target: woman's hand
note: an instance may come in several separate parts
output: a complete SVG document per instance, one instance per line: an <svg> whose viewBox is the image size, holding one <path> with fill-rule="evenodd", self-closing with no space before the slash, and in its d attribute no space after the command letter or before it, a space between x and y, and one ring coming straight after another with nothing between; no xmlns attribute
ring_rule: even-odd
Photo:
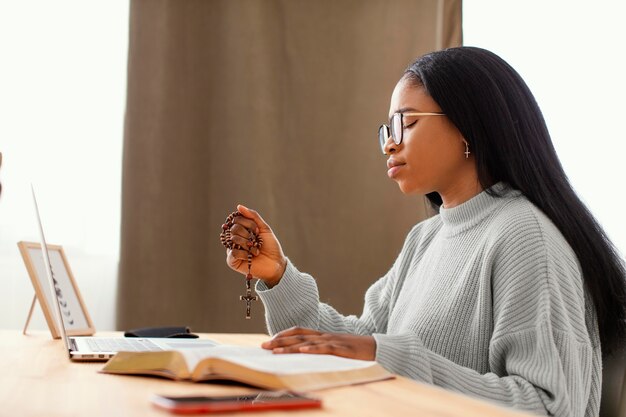
<svg viewBox="0 0 626 417"><path fill-rule="evenodd" d="M335 333L323 333L315 330L295 327L277 333L271 340L264 342L261 346L265 349L271 350L275 353L298 353L321 354L330 354L348 358L364 360L374 360L376 352L376 343L374 337Z"/></svg>
<svg viewBox="0 0 626 417"><path fill-rule="evenodd" d="M269 226L257 212L239 204L236 209L243 215L234 217L234 223L230 230L232 242L246 248L252 232L260 236L263 242L261 248L252 247L250 250L253 255L251 273L254 277L263 280L270 289L279 282L285 271L287 262L279 242ZM227 251L227 264L234 270L246 275L248 271L248 250L231 249Z"/></svg>

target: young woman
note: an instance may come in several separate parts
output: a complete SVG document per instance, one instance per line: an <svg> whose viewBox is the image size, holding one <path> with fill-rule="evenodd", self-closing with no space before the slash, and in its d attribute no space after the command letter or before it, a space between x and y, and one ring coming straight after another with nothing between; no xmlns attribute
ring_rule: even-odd
<svg viewBox="0 0 626 417"><path fill-rule="evenodd" d="M260 250L252 246L252 274L259 279L257 290L265 305L267 325L274 337L262 346L277 353L299 352L329 354L376 361L392 372L513 407L556 416L592 416L598 414L601 384L601 359L622 342L625 331L625 267L603 231L573 191L558 160L538 105L521 77L504 60L484 49L464 47L435 52L419 58L407 69L392 93L389 125L380 126L379 139L387 158L388 174L405 194L425 194L439 210L439 214L416 225L408 234L403 249L389 272L368 289L362 316L343 316L327 304L320 303L315 279L300 271L286 258L276 237L258 213L240 205L231 231L233 243L247 249L247 241L257 234L264 240ZM240 272L247 273L247 250L227 250L227 265Z"/></svg>

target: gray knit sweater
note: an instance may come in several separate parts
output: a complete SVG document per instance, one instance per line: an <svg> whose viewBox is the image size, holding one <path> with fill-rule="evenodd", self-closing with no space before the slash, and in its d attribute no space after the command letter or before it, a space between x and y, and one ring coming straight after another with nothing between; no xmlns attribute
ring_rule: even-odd
<svg viewBox="0 0 626 417"><path fill-rule="evenodd" d="M456 207L449 209L442 208L440 214L418 224L411 230L396 261L387 274L372 285L366 293L364 309L360 317L342 315L328 305L320 302L315 281L310 275L299 272L290 261L280 283L270 290L259 280L257 290L265 306L268 329L272 334L295 325L331 332L373 335L377 343L376 361L391 372L512 407L555 416L597 416L599 409L601 382L601 354L597 323L594 310L585 292L577 259L571 248L551 221L519 192L498 183L494 188L503 197L494 197L484 192Z"/></svg>

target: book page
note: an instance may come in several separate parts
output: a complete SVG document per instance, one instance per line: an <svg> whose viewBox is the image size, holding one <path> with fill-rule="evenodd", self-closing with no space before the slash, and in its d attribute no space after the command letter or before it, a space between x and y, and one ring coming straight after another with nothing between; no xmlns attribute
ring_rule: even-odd
<svg viewBox="0 0 626 417"><path fill-rule="evenodd" d="M332 355L299 354L273 354L270 350L254 347L227 345L219 345L215 347L179 350L184 357L191 371L201 360L211 357L223 359L255 370L279 374L294 374L343 371L366 368L375 364L375 362L343 358Z"/></svg>

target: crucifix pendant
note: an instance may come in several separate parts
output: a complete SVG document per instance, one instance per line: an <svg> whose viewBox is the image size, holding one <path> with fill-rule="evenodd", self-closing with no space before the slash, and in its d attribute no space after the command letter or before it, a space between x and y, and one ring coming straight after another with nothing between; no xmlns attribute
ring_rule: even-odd
<svg viewBox="0 0 626 417"><path fill-rule="evenodd" d="M251 301L257 301L258 297L252 295L251 282L252 277L249 273L246 279L246 294L240 296L240 300L245 301L246 303L246 319L250 319L251 317Z"/></svg>

